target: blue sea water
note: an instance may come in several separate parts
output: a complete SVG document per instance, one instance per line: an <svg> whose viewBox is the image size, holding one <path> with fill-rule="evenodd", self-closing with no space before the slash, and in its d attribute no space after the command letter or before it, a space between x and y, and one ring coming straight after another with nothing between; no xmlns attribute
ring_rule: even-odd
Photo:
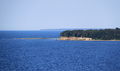
<svg viewBox="0 0 120 71"><path fill-rule="evenodd" d="M50 39L14 39L17 38L41 38L39 37L48 38L55 38L59 37L59 31L0 31L0 71L120 71L120 41L66 41Z"/></svg>

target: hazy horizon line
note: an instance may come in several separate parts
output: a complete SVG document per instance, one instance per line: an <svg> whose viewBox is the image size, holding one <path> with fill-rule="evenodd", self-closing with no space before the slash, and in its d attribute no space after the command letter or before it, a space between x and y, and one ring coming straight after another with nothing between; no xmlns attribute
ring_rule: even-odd
<svg viewBox="0 0 120 71"><path fill-rule="evenodd" d="M74 29L77 30L78 29L79 30L80 29L80 30L87 30L87 29L114 29L117 28L116 26L115 28L60 28L58 29L56 28L56 29L39 29L39 30L30 30L29 28L28 30L0 30L0 31L44 31L44 30L74 30ZM118 27L119 28L119 27Z"/></svg>

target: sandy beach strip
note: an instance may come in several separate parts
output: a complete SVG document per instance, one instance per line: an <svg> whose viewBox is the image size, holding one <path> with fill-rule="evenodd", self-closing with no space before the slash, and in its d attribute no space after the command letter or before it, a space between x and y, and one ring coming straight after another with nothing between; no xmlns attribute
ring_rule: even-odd
<svg viewBox="0 0 120 71"><path fill-rule="evenodd" d="M18 39L50 39L48 38L15 38Z"/></svg>
<svg viewBox="0 0 120 71"><path fill-rule="evenodd" d="M57 40L59 38L14 38L17 39L53 39Z"/></svg>

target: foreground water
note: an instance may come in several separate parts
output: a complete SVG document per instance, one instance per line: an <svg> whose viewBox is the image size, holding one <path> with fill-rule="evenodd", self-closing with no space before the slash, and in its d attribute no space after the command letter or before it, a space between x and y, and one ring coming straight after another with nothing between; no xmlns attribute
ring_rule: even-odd
<svg viewBox="0 0 120 71"><path fill-rule="evenodd" d="M120 41L66 41L50 39L14 39L17 38L37 38L41 37L46 38L50 37L53 38L59 37L59 32L57 31L23 31L11 31L13 32L7 31L1 31L0 34L0 71L120 71Z"/></svg>

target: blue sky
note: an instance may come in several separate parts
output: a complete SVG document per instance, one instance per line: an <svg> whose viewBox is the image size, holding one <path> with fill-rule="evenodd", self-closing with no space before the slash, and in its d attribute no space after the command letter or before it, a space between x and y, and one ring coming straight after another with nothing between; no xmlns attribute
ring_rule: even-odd
<svg viewBox="0 0 120 71"><path fill-rule="evenodd" d="M0 0L0 30L31 30L50 29L56 29L73 28L111 28L120 27L120 0Z"/></svg>

